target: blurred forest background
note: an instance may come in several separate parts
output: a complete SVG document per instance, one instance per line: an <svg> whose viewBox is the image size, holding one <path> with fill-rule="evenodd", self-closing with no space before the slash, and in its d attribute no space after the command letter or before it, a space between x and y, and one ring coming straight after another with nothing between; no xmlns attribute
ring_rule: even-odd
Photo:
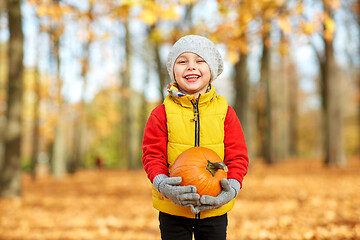
<svg viewBox="0 0 360 240"><path fill-rule="evenodd" d="M360 124L360 0L178 0L174 1L158 0L76 0L0 0L0 196L17 196L21 194L21 171L29 171L35 179L48 171L58 179L81 168L94 168L101 165L108 168L136 169L141 167L141 146L143 130L150 111L163 100L169 79L165 64L168 51L176 40L186 34L198 34L210 38L219 48L226 63L224 72L214 83L218 93L226 97L235 110L243 126L251 159L262 159L270 165L292 158L319 159L327 166L346 166L348 157L359 156Z"/></svg>

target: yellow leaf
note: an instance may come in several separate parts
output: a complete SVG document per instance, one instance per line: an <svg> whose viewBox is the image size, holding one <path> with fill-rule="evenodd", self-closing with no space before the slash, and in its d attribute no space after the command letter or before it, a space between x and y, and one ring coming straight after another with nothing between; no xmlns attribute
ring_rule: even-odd
<svg viewBox="0 0 360 240"><path fill-rule="evenodd" d="M126 5L122 5L122 6L114 8L111 13L111 18L114 19L126 20L128 17L130 13L130 7Z"/></svg>
<svg viewBox="0 0 360 240"><path fill-rule="evenodd" d="M107 32L101 36L101 40L102 38L104 40L109 38L110 37L110 33L108 32Z"/></svg>
<svg viewBox="0 0 360 240"><path fill-rule="evenodd" d="M277 10L274 8L267 8L264 13L264 18L266 19L270 19L274 17L277 13Z"/></svg>
<svg viewBox="0 0 360 240"><path fill-rule="evenodd" d="M253 20L254 17L253 16L251 12L247 11L243 11L239 18L241 23L246 24Z"/></svg>
<svg viewBox="0 0 360 240"><path fill-rule="evenodd" d="M295 8L296 12L298 15L302 15L303 13L303 2L299 2L296 6Z"/></svg>
<svg viewBox="0 0 360 240"><path fill-rule="evenodd" d="M264 43L265 47L270 48L271 46L271 41L270 37L266 37L264 41Z"/></svg>
<svg viewBox="0 0 360 240"><path fill-rule="evenodd" d="M339 10L340 8L340 0L325 0L324 2L334 10Z"/></svg>
<svg viewBox="0 0 360 240"><path fill-rule="evenodd" d="M335 22L332 18L328 17L326 17L325 20L325 29L333 33L334 31L335 33L336 26Z"/></svg>
<svg viewBox="0 0 360 240"><path fill-rule="evenodd" d="M218 11L222 14L226 16L229 12L230 12L228 8L222 5L220 5L218 9Z"/></svg>
<svg viewBox="0 0 360 240"><path fill-rule="evenodd" d="M301 22L300 25L302 32L307 35L311 35L315 30L315 24L311 22Z"/></svg>
<svg viewBox="0 0 360 240"><path fill-rule="evenodd" d="M238 50L239 50L241 54L247 54L248 52L248 44L246 38L247 37L241 37L235 41L236 46Z"/></svg>
<svg viewBox="0 0 360 240"><path fill-rule="evenodd" d="M28 0L27 2L31 5L36 5L37 3L37 1L35 0Z"/></svg>
<svg viewBox="0 0 360 240"><path fill-rule="evenodd" d="M288 55L289 53L289 43L286 39L282 39L282 40L279 45L279 51L281 55Z"/></svg>
<svg viewBox="0 0 360 240"><path fill-rule="evenodd" d="M69 6L62 6L61 9L62 14L68 14L72 12L72 8Z"/></svg>
<svg viewBox="0 0 360 240"><path fill-rule="evenodd" d="M324 38L328 41L332 41L334 33L335 33L336 27L335 21L330 17L329 16L325 16L324 25L325 25Z"/></svg>
<svg viewBox="0 0 360 240"><path fill-rule="evenodd" d="M38 17L42 17L48 15L49 13L48 7L43 5L40 5L37 10L37 15Z"/></svg>
<svg viewBox="0 0 360 240"><path fill-rule="evenodd" d="M148 25L152 25L156 23L158 19L154 11L152 11L148 9L144 9L138 16L140 20L141 20Z"/></svg>
<svg viewBox="0 0 360 240"><path fill-rule="evenodd" d="M141 5L140 1L141 2L142 1L128 0L122 0L121 3L121 5L126 6L131 6L129 7L134 6Z"/></svg>
<svg viewBox="0 0 360 240"><path fill-rule="evenodd" d="M237 51L233 50L229 50L227 54L227 59L230 63L234 64L238 62L239 58L239 55Z"/></svg>
<svg viewBox="0 0 360 240"><path fill-rule="evenodd" d="M340 0L333 0L332 2L332 6L334 10L339 10L341 5L340 2Z"/></svg>
<svg viewBox="0 0 360 240"><path fill-rule="evenodd" d="M245 44L240 45L239 50L240 48L240 52L244 54L248 54L249 50L248 51L248 46L245 42Z"/></svg>
<svg viewBox="0 0 360 240"><path fill-rule="evenodd" d="M291 32L292 27L291 26L289 19L286 17L283 17L279 18L277 22L278 24L278 25L282 31L282 32L286 34L290 34Z"/></svg>
<svg viewBox="0 0 360 240"><path fill-rule="evenodd" d="M184 5L193 3L195 1L193 0L180 0L180 4L184 4Z"/></svg>
<svg viewBox="0 0 360 240"><path fill-rule="evenodd" d="M263 34L266 34L270 32L271 31L271 27L272 27L270 22L269 21L265 21L267 22L264 22L262 28Z"/></svg>
<svg viewBox="0 0 360 240"><path fill-rule="evenodd" d="M89 33L89 37L88 41L91 42L93 42L96 36L95 32L92 30L90 30Z"/></svg>
<svg viewBox="0 0 360 240"><path fill-rule="evenodd" d="M61 21L63 12L62 13L62 8L59 4L55 4L57 5L52 6L50 10L50 17L54 19L56 22L60 22Z"/></svg>
<svg viewBox="0 0 360 240"><path fill-rule="evenodd" d="M162 29L156 28L152 30L149 36L149 39L154 42L159 42L163 41L164 37L164 33L160 30Z"/></svg>
<svg viewBox="0 0 360 240"><path fill-rule="evenodd" d="M174 6L172 6L168 7L170 8L164 9L161 10L161 14L159 14L161 19L164 20L178 20L180 19L180 15L176 12L176 10Z"/></svg>
<svg viewBox="0 0 360 240"><path fill-rule="evenodd" d="M239 37L243 34L243 32L241 28L237 27L236 27L232 29L232 35L234 38Z"/></svg>

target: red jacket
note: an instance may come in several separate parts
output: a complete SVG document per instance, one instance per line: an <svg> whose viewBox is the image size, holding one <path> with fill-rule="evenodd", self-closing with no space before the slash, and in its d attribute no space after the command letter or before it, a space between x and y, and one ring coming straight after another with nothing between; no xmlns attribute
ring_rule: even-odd
<svg viewBox="0 0 360 240"><path fill-rule="evenodd" d="M169 176L167 160L167 125L166 114L164 104L161 104L153 110L147 122L145 129L142 147L143 151L143 156L142 161L146 172L151 182L152 182L156 175L163 174ZM225 152L224 162L227 166L229 171L227 177L238 180L242 187L243 179L247 172L249 161L247 153L247 148L242 128L233 108L229 106L225 120L224 128L225 134L224 140Z"/></svg>

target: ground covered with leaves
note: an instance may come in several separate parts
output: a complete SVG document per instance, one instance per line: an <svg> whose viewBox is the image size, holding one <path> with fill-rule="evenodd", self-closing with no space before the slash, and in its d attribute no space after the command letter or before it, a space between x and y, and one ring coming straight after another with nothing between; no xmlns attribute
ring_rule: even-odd
<svg viewBox="0 0 360 240"><path fill-rule="evenodd" d="M151 185L143 171L103 170L85 170L58 180L48 177L33 181L27 174L23 178L23 194L21 198L9 199L0 199L0 240L6 240L61 240L99 239L108 240L145 240L160 239L158 227L158 212L152 208ZM235 207L229 214L228 240L275 239L292 240L303 239L360 239L360 159L352 159L346 168L325 168L320 161L308 160L286 161L273 166L267 166L259 161L252 163L251 168L243 183L244 187L237 198Z"/></svg>

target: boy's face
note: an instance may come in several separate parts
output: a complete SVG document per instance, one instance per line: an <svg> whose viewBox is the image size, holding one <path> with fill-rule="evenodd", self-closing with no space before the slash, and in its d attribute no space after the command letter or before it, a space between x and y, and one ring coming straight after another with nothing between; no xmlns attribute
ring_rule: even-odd
<svg viewBox="0 0 360 240"><path fill-rule="evenodd" d="M186 94L193 95L197 98L200 93L205 93L209 84L211 76L210 68L203 58L193 53L189 52L184 52L177 58L174 64L174 73L175 79L181 91Z"/></svg>

